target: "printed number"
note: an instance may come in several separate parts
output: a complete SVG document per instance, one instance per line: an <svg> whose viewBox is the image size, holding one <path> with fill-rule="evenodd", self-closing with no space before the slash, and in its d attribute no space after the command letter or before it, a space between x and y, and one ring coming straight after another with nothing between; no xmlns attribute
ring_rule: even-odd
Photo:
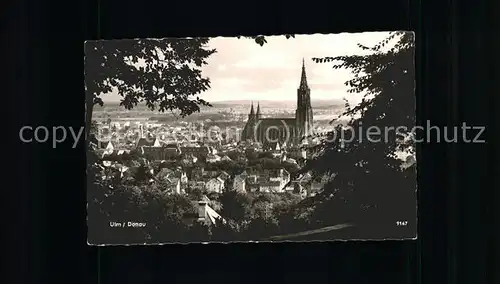
<svg viewBox="0 0 500 284"><path fill-rule="evenodd" d="M407 226L408 222L409 221L397 221L396 224L398 226Z"/></svg>

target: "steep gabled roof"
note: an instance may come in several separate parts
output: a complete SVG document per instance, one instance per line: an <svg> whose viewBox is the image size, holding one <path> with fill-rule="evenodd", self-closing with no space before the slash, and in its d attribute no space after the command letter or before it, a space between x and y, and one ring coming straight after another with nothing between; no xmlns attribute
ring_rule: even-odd
<svg viewBox="0 0 500 284"><path fill-rule="evenodd" d="M286 126L291 128L295 128L296 124L296 119L294 118L262 118L258 120L258 127L263 127L268 128L272 126L277 127L282 127Z"/></svg>

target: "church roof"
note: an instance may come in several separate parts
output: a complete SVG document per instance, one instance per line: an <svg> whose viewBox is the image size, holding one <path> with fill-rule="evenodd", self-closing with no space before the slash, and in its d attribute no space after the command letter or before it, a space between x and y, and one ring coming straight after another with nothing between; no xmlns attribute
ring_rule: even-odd
<svg viewBox="0 0 500 284"><path fill-rule="evenodd" d="M140 138L137 143L137 147L145 147L143 146L149 147L154 146L156 139L157 138Z"/></svg>
<svg viewBox="0 0 500 284"><path fill-rule="evenodd" d="M296 118L263 118L258 120L259 126L266 127L276 126L279 127L285 126L285 125L289 127L295 127L296 122Z"/></svg>
<svg viewBox="0 0 500 284"><path fill-rule="evenodd" d="M163 143L163 147L168 148L180 148L178 144L176 143Z"/></svg>

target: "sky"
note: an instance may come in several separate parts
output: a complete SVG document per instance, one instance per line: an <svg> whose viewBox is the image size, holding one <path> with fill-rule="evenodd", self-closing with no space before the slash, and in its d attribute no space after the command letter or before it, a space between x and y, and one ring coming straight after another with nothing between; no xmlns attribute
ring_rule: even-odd
<svg viewBox="0 0 500 284"><path fill-rule="evenodd" d="M339 100L346 98L351 102L357 101L362 97L346 93L348 88L343 84L353 76L349 69L332 69L332 63L314 63L311 58L318 57L363 54L367 54L357 46L358 43L368 46L373 46L388 36L388 32L368 32L364 33L356 33L297 35L293 38L287 39L283 36L272 36L266 37L267 43L261 46L251 39L242 38L218 37L210 40L208 47L214 48L218 51L207 60L208 64L202 68L203 75L211 79L211 88L199 96L210 102L233 100L255 100L292 101L296 100L297 89L300 81L302 62L304 58L309 86L311 90L311 100ZM116 102L120 101L120 96L115 92L101 96L105 102Z"/></svg>

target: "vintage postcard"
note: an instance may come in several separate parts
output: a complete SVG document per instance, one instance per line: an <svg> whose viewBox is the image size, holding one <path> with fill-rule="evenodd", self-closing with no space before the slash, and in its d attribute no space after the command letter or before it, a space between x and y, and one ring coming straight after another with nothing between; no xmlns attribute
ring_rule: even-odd
<svg viewBox="0 0 500 284"><path fill-rule="evenodd" d="M223 242L250 242L415 239L417 235L417 197L415 143L415 106L414 33L403 31L385 32L237 37L102 40L85 42L85 64L88 210L88 243L92 245L122 245Z"/></svg>

